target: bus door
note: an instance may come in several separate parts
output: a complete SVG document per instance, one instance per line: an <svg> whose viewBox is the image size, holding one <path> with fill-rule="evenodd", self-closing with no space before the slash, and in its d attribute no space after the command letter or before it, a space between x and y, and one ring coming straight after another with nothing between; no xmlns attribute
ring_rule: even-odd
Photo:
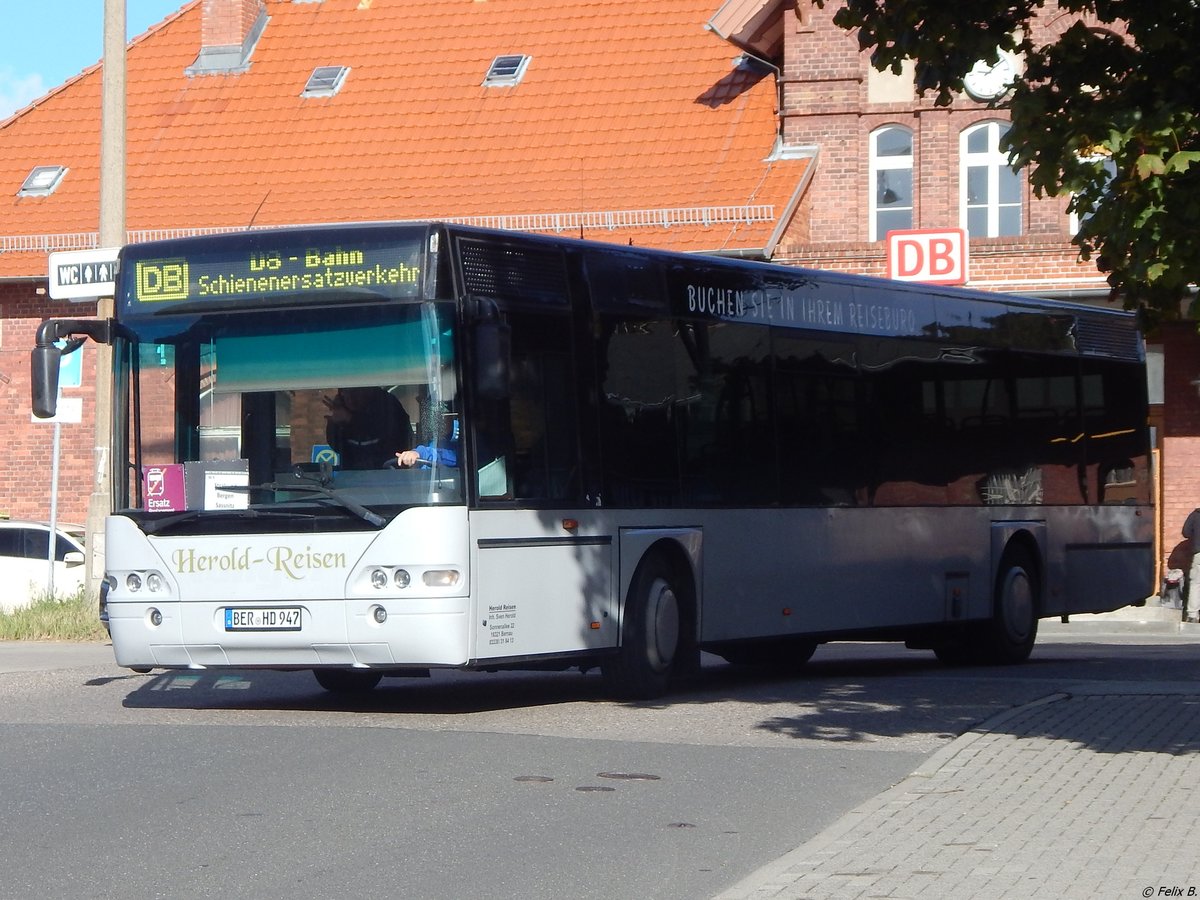
<svg viewBox="0 0 1200 900"><path fill-rule="evenodd" d="M472 402L474 486L471 519L475 616L474 659L563 654L616 645L618 632L614 598L614 546L589 495L585 470L591 460L581 428L588 428L588 379L579 369L589 364L574 338L583 320L565 303L516 303L497 305L509 338L503 390L475 390Z"/></svg>

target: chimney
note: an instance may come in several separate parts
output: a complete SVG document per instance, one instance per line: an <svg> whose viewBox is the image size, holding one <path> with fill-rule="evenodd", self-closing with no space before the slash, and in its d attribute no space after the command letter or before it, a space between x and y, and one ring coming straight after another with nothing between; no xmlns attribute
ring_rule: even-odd
<svg viewBox="0 0 1200 900"><path fill-rule="evenodd" d="M249 69L251 54L268 21L263 0L202 0L201 47L195 62L186 70L186 75L223 74L236 74Z"/></svg>

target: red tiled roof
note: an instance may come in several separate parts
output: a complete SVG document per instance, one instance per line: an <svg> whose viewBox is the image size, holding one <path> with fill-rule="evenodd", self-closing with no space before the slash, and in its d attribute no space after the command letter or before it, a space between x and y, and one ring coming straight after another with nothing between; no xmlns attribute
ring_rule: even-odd
<svg viewBox="0 0 1200 900"><path fill-rule="evenodd" d="M715 0L429 0L330 0L308 4L267 0L268 23L243 74L185 75L200 49L201 4L195 1L134 41L127 52L127 226L131 233L315 222L450 218L545 230L556 227L592 238L699 251L760 249L771 243L798 193L808 160L769 160L777 132L775 78L730 65L737 49L704 29ZM57 249L62 237L96 232L98 223L99 141L102 72L97 64L0 125L0 278L45 275L44 249ZM516 87L486 88L480 85L494 56L525 53L533 59ZM304 99L299 95L314 67L348 65L350 73L336 96ZM57 190L45 198L15 196L33 166L55 164L70 169Z"/></svg>

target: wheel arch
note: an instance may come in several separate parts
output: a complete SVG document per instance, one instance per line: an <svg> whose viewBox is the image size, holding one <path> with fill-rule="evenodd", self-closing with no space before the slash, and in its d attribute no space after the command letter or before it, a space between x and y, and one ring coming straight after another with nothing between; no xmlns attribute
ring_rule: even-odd
<svg viewBox="0 0 1200 900"><path fill-rule="evenodd" d="M621 529L620 541L619 620L623 625L630 587L639 566L652 554L662 557L678 576L680 588L687 592L683 598L687 606L686 634L688 641L695 642L699 640L701 611L701 567L703 534L700 528Z"/></svg>
<svg viewBox="0 0 1200 900"><path fill-rule="evenodd" d="M991 573L989 584L993 588L989 593L994 597L994 588L1002 574L1006 560L1015 552L1023 552L1028 556L1033 570L1030 574L1037 589L1038 616L1045 615L1046 601L1046 572L1045 541L1046 526L1044 522L1002 522L993 524L992 534Z"/></svg>

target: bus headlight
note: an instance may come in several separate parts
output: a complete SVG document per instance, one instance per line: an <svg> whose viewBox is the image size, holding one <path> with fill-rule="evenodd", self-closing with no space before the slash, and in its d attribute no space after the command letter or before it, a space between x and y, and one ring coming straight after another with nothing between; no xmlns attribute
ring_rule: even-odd
<svg viewBox="0 0 1200 900"><path fill-rule="evenodd" d="M379 568L371 570L370 577L371 583L373 587L380 590L385 589L388 585L388 575L386 571Z"/></svg>
<svg viewBox="0 0 1200 900"><path fill-rule="evenodd" d="M149 621L150 625L157 628L162 625L163 619L161 611L156 608L151 608L147 614L147 620Z"/></svg>
<svg viewBox="0 0 1200 900"><path fill-rule="evenodd" d="M423 574L423 581L426 586L433 587L451 587L457 584L459 580L459 574L458 570L450 569L444 569L440 570L426 570Z"/></svg>
<svg viewBox="0 0 1200 900"><path fill-rule="evenodd" d="M388 617L387 610L380 606L372 606L372 615L374 622L380 625L384 624Z"/></svg>
<svg viewBox="0 0 1200 900"><path fill-rule="evenodd" d="M411 580L410 575L406 569L396 569L394 573L394 582L396 587L402 589L409 587Z"/></svg>
<svg viewBox="0 0 1200 900"><path fill-rule="evenodd" d="M166 586L162 575L154 570L148 573L130 572L125 579L126 588L132 593L140 592L144 587L153 594L163 591ZM109 589L113 589L117 586L114 578Z"/></svg>

